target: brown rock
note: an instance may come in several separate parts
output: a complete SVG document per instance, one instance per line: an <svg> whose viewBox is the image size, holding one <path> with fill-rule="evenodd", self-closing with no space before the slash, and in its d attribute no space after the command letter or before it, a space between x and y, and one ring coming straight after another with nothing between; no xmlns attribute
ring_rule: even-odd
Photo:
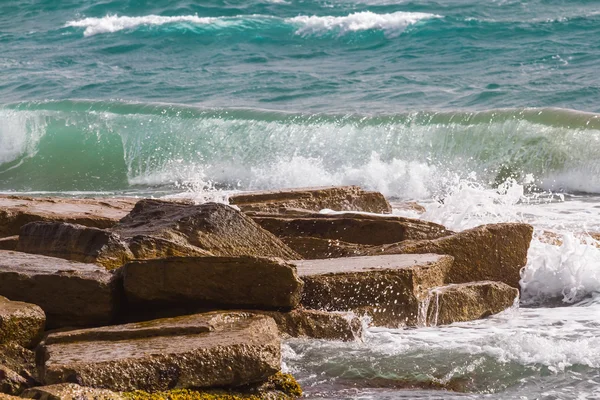
<svg viewBox="0 0 600 400"><path fill-rule="evenodd" d="M300 300L302 284L296 273L294 266L279 259L242 256L238 257L186 257L139 261L135 261L125 265L121 271L123 277L126 296L131 304L144 305L148 303L161 305L193 305L205 307L218 308L223 306L268 309L289 309L298 305Z"/></svg>
<svg viewBox="0 0 600 400"><path fill-rule="evenodd" d="M17 235L13 236L11 236L3 238L0 238L0 250L16 250L17 244L18 246L19 236Z"/></svg>
<svg viewBox="0 0 600 400"><path fill-rule="evenodd" d="M21 196L0 195L0 237L18 235L21 227L29 222L40 221L57 221L66 222L101 228L107 228L113 225L130 211L135 203L136 199L78 199L56 198L37 198Z"/></svg>
<svg viewBox="0 0 600 400"><path fill-rule="evenodd" d="M393 209L396 210L408 211L412 211L418 214L422 214L426 212L426 208L416 202L412 201L407 201L409 202L392 202L391 204Z"/></svg>
<svg viewBox="0 0 600 400"><path fill-rule="evenodd" d="M38 384L37 373L35 363L35 356L33 352L22 347L14 342L11 342L0 346L0 398L4 398L2 393L14 394L18 394L27 388Z"/></svg>
<svg viewBox="0 0 600 400"><path fill-rule="evenodd" d="M361 245L353 243L349 243L338 240L317 238L313 237L282 237L281 240L293 250L299 254L305 259L318 259L335 258L368 255L372 252L369 246Z"/></svg>
<svg viewBox="0 0 600 400"><path fill-rule="evenodd" d="M429 254L409 256L391 256L357 257L320 260L308 260L295 262L300 277L305 283L302 299L303 306L307 308L331 311L353 311L369 315L374 325L394 327L417 324L419 316L419 304L428 297L429 289L443 285L446 272L452 264L452 257Z"/></svg>
<svg viewBox="0 0 600 400"><path fill-rule="evenodd" d="M127 217L111 230L130 243L130 247L135 256L141 255L145 258L150 258L149 255L163 256L169 253L163 250L164 244L196 248L198 252L211 254L217 256L238 256L243 255L273 257L280 257L284 259L295 259L300 257L274 236L263 229L242 213L224 204L208 203L201 205L182 204L155 200L141 200Z"/></svg>
<svg viewBox="0 0 600 400"><path fill-rule="evenodd" d="M360 211L376 213L391 213L391 206L381 193L365 191L356 186L343 186L341 187L323 187L288 189L276 191L266 191L237 194L229 198L230 204L238 206L243 212L254 211L280 213L282 209L294 208L318 211L325 209L331 209L337 211Z"/></svg>
<svg viewBox="0 0 600 400"><path fill-rule="evenodd" d="M116 311L118 298L118 286L114 276L103 268L90 264L80 263L56 258L9 251L0 251L0 294L16 301L23 301L36 304L42 308L46 314L48 327L99 325L110 323Z"/></svg>
<svg viewBox="0 0 600 400"><path fill-rule="evenodd" d="M453 233L442 226L431 222L394 216L381 216L351 213L343 213L341 214L313 214L309 216L293 217L284 216L256 215L252 217L258 224L278 237L312 237L326 239L339 240L345 242L366 245L376 245L389 244L407 240L435 239L449 235Z"/></svg>
<svg viewBox="0 0 600 400"><path fill-rule="evenodd" d="M4 344L10 342L14 342L24 347L31 348L37 345L42 337L45 325L45 314L39 306L23 302L11 301L4 297L0 296L0 344Z"/></svg>
<svg viewBox="0 0 600 400"><path fill-rule="evenodd" d="M35 222L24 225L21 229L20 238L17 250L23 252L39 254L87 263L95 263L103 266L108 269L118 268L134 258L133 254L119 236L106 230L61 222Z"/></svg>
<svg viewBox="0 0 600 400"><path fill-rule="evenodd" d="M399 243L384 246L373 251L378 254L418 254L425 253L446 254L454 257L454 262L447 276L446 283L462 283L489 280L502 282L519 289L520 271L527 263L527 253L532 238L533 228L529 224L509 223L484 225L446 237L434 240L429 240Z"/></svg>
<svg viewBox="0 0 600 400"><path fill-rule="evenodd" d="M120 394L108 390L83 387L73 383L65 383L59 384L31 388L25 391L20 397L40 400L126 400L126 398Z"/></svg>
<svg viewBox="0 0 600 400"><path fill-rule="evenodd" d="M44 361L39 370L44 384L76 382L84 386L120 391L130 391L138 389L148 391L158 391L175 388L235 387L265 381L280 369L280 342L277 327L272 318L244 313L212 313L205 315L209 322L214 322L213 330L203 333L172 336L172 329L165 335L123 340L82 340L78 336L74 341L43 345L38 348L38 359ZM52 333L47 338L52 341Z"/></svg>
<svg viewBox="0 0 600 400"><path fill-rule="evenodd" d="M267 315L273 318L277 324L281 333L286 336L293 337L305 337L319 339L351 341L356 340L360 338L362 334L362 322L355 314L343 312L331 312L315 310L296 309L289 312L263 311L253 311L251 312Z"/></svg>
<svg viewBox="0 0 600 400"><path fill-rule="evenodd" d="M427 315L427 324L432 326L450 324L454 322L461 322L479 319L498 313L512 306L519 295L519 291L501 282L484 281L460 284L453 284L433 289L430 296L426 301Z"/></svg>

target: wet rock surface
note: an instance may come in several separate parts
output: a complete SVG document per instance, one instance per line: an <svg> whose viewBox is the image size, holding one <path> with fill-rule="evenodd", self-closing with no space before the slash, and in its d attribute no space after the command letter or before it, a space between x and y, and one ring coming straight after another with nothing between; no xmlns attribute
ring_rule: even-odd
<svg viewBox="0 0 600 400"><path fill-rule="evenodd" d="M18 235L22 226L30 222L39 221L57 221L66 222L101 228L107 228L112 226L127 214L134 206L136 199L118 199L114 198L98 199L72 199L53 197L47 197L39 198L23 196L0 195L0 237Z"/></svg>
<svg viewBox="0 0 600 400"><path fill-rule="evenodd" d="M144 304L167 305L192 305L215 308L226 306L233 308L237 307L267 309L290 309L296 307L300 302L302 282L298 277L294 266L280 259L260 257L240 256L242 257L184 257L130 262L121 269L126 295L130 304L144 306Z"/></svg>
<svg viewBox="0 0 600 400"><path fill-rule="evenodd" d="M252 217L255 222L278 237L308 237L337 240L350 243L365 245L377 245L390 244L407 240L435 239L453 234L443 226L430 222L394 216L381 216L365 214L347 213L335 213L333 214L315 214L299 216L276 216L260 214L254 214Z"/></svg>
<svg viewBox="0 0 600 400"><path fill-rule="evenodd" d="M427 315L427 325L433 326L450 324L456 322L464 322L484 318L502 311L513 306L519 295L519 290L501 282L482 281L462 284L453 284L433 289L426 301Z"/></svg>
<svg viewBox="0 0 600 400"><path fill-rule="evenodd" d="M229 198L230 204L237 206L244 212L255 211L274 213L279 213L283 210L293 208L317 211L324 209L329 209L337 211L359 211L375 213L391 213L391 206L381 193L365 191L356 186L345 186L341 187L321 187L290 189L271 191L252 192L233 195Z"/></svg>
<svg viewBox="0 0 600 400"><path fill-rule="evenodd" d="M51 329L56 327L73 326L100 325L110 323L116 313L119 289L114 275L99 266L38 255L9 251L0 251L0 294L15 301L22 301L38 305L44 310L47 320L47 328Z"/></svg>
<svg viewBox="0 0 600 400"><path fill-rule="evenodd" d="M143 390L148 391L160 391L174 388L235 387L265 381L280 369L280 341L277 327L273 319L266 316L230 312L205 314L209 323L214 323L208 332L184 335L173 331L173 320L162 321L172 327L166 333L157 331L157 335L144 338L111 340L82 340L82 336L74 336L73 341L62 341L52 344L53 334L48 335L49 344L41 345L38 349L41 379L46 384L76 382L84 386L121 391ZM186 323L183 316L179 321ZM87 335L94 335L88 331Z"/></svg>
<svg viewBox="0 0 600 400"><path fill-rule="evenodd" d="M299 274L305 285L301 303L305 308L332 311L354 311L358 314L366 314L370 316L374 325L379 326L395 327L418 324L419 315L419 303L427 297L429 289L443 285L446 273L452 263L452 257L429 254L411 255L356 257L322 260L313 260L295 261Z"/></svg>
<svg viewBox="0 0 600 400"><path fill-rule="evenodd" d="M527 255L533 232L533 227L527 224L509 223L482 225L481 226L438 239L432 240L404 242L383 246L376 254L420 254L425 253L446 254L454 257L454 262L448 273L446 283L462 283L487 280L503 282L512 287L519 288L520 270L526 265Z"/></svg>
<svg viewBox="0 0 600 400"><path fill-rule="evenodd" d="M19 345L27 348L31 348L37 345L41 339L44 330L46 319L45 314L39 306L33 304L8 300L8 299L0 295L0 344L5 344L9 342L13 342Z"/></svg>
<svg viewBox="0 0 600 400"><path fill-rule="evenodd" d="M310 237L282 237L281 240L293 250L299 254L305 259L318 259L335 258L367 255L372 252L369 246L361 245L353 243L344 242L339 240Z"/></svg>

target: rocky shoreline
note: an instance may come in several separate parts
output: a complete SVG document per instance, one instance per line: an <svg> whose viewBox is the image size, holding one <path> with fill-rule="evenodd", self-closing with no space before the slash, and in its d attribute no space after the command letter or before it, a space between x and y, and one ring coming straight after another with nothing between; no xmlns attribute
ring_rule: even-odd
<svg viewBox="0 0 600 400"><path fill-rule="evenodd" d="M390 215L392 208L383 195L353 187L329 187L240 194L230 198L231 206L215 203L197 204L149 199L77 199L0 196L0 398L71 399L171 399L297 398L302 392L292 377L281 373L281 339L289 336L334 340L359 340L364 323L391 328L441 325L484 318L510 307L518 300L520 271L525 265L533 230L528 224L494 224L456 233L434 223ZM325 208L336 212L320 213Z"/></svg>

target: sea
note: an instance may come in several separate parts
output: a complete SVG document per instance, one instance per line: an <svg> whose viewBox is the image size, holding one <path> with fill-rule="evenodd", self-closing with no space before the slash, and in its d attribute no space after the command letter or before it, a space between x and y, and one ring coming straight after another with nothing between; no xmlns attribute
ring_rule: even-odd
<svg viewBox="0 0 600 400"><path fill-rule="evenodd" d="M332 185L356 185L381 192L395 205L394 214L437 222L457 231L488 223L527 222L536 228L521 279L521 299L510 310L483 320L440 327L404 329L367 328L361 340L346 342L295 339L284 342L282 368L296 376L311 399L600 399L600 248L594 232L600 232L600 2L593 0L0 0L0 189L2 193L80 197L127 196L222 201L239 191ZM422 215L400 206L405 201L415 201L427 209ZM421 389L405 389L407 382L422 382ZM446 386L462 391L429 390Z"/></svg>

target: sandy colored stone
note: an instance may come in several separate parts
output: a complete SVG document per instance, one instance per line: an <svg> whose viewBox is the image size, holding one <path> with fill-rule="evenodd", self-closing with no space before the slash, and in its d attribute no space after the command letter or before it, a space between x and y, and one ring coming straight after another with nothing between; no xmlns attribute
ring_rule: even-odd
<svg viewBox="0 0 600 400"><path fill-rule="evenodd" d="M464 322L484 318L502 311L513 306L519 295L519 290L501 282L483 281L477 282L448 285L431 290L430 295L426 302L427 306L427 325L433 326L450 324L456 322Z"/></svg>
<svg viewBox="0 0 600 400"><path fill-rule="evenodd" d="M299 254L305 259L318 259L335 258L368 255L371 253L370 246L355 244L332 239L325 239L313 237L282 237L281 240L293 250Z"/></svg>
<svg viewBox="0 0 600 400"><path fill-rule="evenodd" d="M21 301L36 304L42 308L46 314L48 328L71 326L100 325L110 323L117 309L118 294L118 288L115 276L99 266L44 256L10 251L0 251L0 295L5 296L15 301Z"/></svg>
<svg viewBox="0 0 600 400"><path fill-rule="evenodd" d="M58 222L34 222L25 225L21 228L20 239L16 250L24 252L39 254L87 263L95 263L103 266L108 269L116 269L135 257L127 245L118 235L106 230L74 224Z"/></svg>
<svg viewBox="0 0 600 400"><path fill-rule="evenodd" d="M434 239L447 236L453 233L441 225L425 221L395 216L385 216L351 213L337 213L333 214L315 214L296 217L273 215L256 215L252 216L255 222L278 237L312 237L326 239L339 240L345 242L366 245L376 245L389 244L409 240Z"/></svg>
<svg viewBox="0 0 600 400"><path fill-rule="evenodd" d="M350 341L356 340L360 338L362 334L362 321L353 313L325 311L302 309L296 309L289 312L265 311L251 311L272 317L275 321L281 333L286 336L293 337L305 337L315 339L320 339Z"/></svg>
<svg viewBox="0 0 600 400"><path fill-rule="evenodd" d="M146 306L144 304L165 305L195 305L205 307L218 308L222 306L266 309L293 308L298 305L301 297L302 281L298 278L294 266L280 259L259 257L242 256L238 257L184 257L130 262L121 269L126 295L130 304Z"/></svg>
<svg viewBox="0 0 600 400"><path fill-rule="evenodd" d="M21 398L27 398L39 400L123 400L127 399L118 393L103 389L96 389L87 387L83 387L74 383L64 383L62 384L58 384L46 386L42 386L28 389L21 396Z"/></svg>
<svg viewBox="0 0 600 400"><path fill-rule="evenodd" d="M38 348L38 360L42 360L40 375L45 384L76 382L84 386L120 391L130 391L138 389L148 391L159 391L176 388L233 387L262 382L279 370L281 359L278 329L272 318L244 313L207 313L206 319L215 323L209 332L181 335L172 330L145 338L118 340L83 340L75 335L72 341L43 345ZM47 336L51 343L53 333Z"/></svg>
<svg viewBox="0 0 600 400"><path fill-rule="evenodd" d="M0 250L16 250L18 244L19 238L18 234L13 236L10 236L2 238L0 238Z"/></svg>
<svg viewBox="0 0 600 400"><path fill-rule="evenodd" d="M418 254L425 253L446 254L454 257L454 262L447 275L446 283L462 283L487 280L503 282L512 287L519 288L520 270L526 265L527 255L533 232L533 227L527 224L513 223L482 225L441 239L408 242L385 245L373 251L377 254Z"/></svg>
<svg viewBox="0 0 600 400"><path fill-rule="evenodd" d="M370 316L374 325L379 326L397 327L416 324L419 317L419 304L426 299L431 288L443 285L446 273L452 263L452 257L429 254L410 255L355 257L320 260L307 260L294 262L297 267L298 274L305 284L301 303L305 308L332 311L354 311L358 314L366 314Z"/></svg>
<svg viewBox="0 0 600 400"><path fill-rule="evenodd" d="M0 295L0 344L4 344L10 342L14 342L26 348L31 348L37 345L42 337L46 320L45 314L39 306L33 304L15 301L11 301Z"/></svg>
<svg viewBox="0 0 600 400"><path fill-rule="evenodd" d="M323 209L329 209L337 211L359 211L377 213L391 213L391 206L382 194L378 192L365 191L356 186L343 186L339 187L321 187L288 189L273 191L262 191L236 194L229 197L230 204L238 206L243 212L254 211L279 213L283 210L291 208L319 211Z"/></svg>
<svg viewBox="0 0 600 400"><path fill-rule="evenodd" d="M2 393L17 395L27 388L34 386L38 384L34 353L13 342L0 345L0 399L4 398Z"/></svg>
<svg viewBox="0 0 600 400"><path fill-rule="evenodd" d="M134 206L136 199L113 199L109 198L89 199L73 199L53 197L42 197L38 198L22 196L0 195L0 237L4 237L19 234L20 228L27 223L37 221L57 221L66 222L101 228L107 228L113 225L127 214Z"/></svg>
<svg viewBox="0 0 600 400"><path fill-rule="evenodd" d="M279 257L285 259L294 259L300 257L277 238L263 229L242 213L227 205L216 203L209 203L198 205L177 203L146 199L138 202L130 214L121 220L112 230L128 242L135 258L152 258L147 253L154 253L158 256L167 255L161 248L163 244L193 247L199 251L208 253L195 255L236 256L245 255L271 257Z"/></svg>

